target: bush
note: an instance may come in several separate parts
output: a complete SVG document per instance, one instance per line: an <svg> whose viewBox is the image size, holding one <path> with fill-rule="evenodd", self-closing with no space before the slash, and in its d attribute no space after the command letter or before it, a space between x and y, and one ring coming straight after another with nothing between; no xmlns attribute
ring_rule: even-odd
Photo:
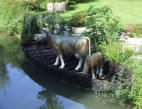
<svg viewBox="0 0 142 109"><path fill-rule="evenodd" d="M114 95L118 98L121 99L122 102L128 102L128 101L135 106L140 109L142 108L142 76L142 61L132 58L133 54L134 56L135 54L132 50L128 49L124 49L123 51L123 47L121 43L120 42L110 41L109 41L107 45L105 42L104 42L99 45L100 50L104 53L105 57L109 60L126 67L129 71L133 72L134 73L130 74L132 77L132 82L130 82L126 80L126 84L125 82L120 84L120 85L116 91L114 91ZM121 72L119 73L124 73L122 72Z"/></svg>
<svg viewBox="0 0 142 109"><path fill-rule="evenodd" d="M104 42L100 44L98 48L101 50L101 53L102 51L107 59L118 64L121 64L130 58L134 53L131 49L124 49L121 43L119 42L113 41L109 41L107 44Z"/></svg>
<svg viewBox="0 0 142 109"><path fill-rule="evenodd" d="M129 33L131 37L139 37L140 36L141 38L142 34L142 24L136 24L136 25L132 23L131 24L130 23L126 29L127 33Z"/></svg>
<svg viewBox="0 0 142 109"><path fill-rule="evenodd" d="M9 33L10 34L16 34L14 33L18 34L17 33L19 34L21 31L21 27L23 16L23 15L26 11L26 6L24 1L16 1L10 0L4 1L6 0L1 0L0 5L0 29L1 31L5 31Z"/></svg>
<svg viewBox="0 0 142 109"><path fill-rule="evenodd" d="M80 13L81 14L77 14L74 16L73 17L71 20L70 25L76 27L80 27L85 26L86 21L87 21L85 17L85 15Z"/></svg>
<svg viewBox="0 0 142 109"><path fill-rule="evenodd" d="M39 33L40 31L40 27L37 21L38 18L36 14L27 14L24 16L23 27L21 35L21 38L23 41L27 40L25 41L29 40L33 40L33 36L35 33Z"/></svg>
<svg viewBox="0 0 142 109"><path fill-rule="evenodd" d="M21 35L21 39L24 41L31 40L33 40L33 37L35 33L41 33L41 27L46 26L44 25L48 24L48 28L52 33L55 27L54 26L55 24L59 24L62 23L62 19L59 15L55 13L56 14L48 13L41 13L37 14L33 13L34 14L30 13L27 13L29 14L25 14L23 23L23 27Z"/></svg>
<svg viewBox="0 0 142 109"><path fill-rule="evenodd" d="M112 11L110 8L106 7L98 8L94 8L90 7L87 12L87 21L86 25L88 29L91 29L91 32L87 33L84 34L90 37L92 42L94 46L93 51L97 51L99 49L97 48L100 43L104 41L107 42L108 39L112 39L116 40L117 36L120 32L122 29L120 23L119 18L113 16Z"/></svg>
<svg viewBox="0 0 142 109"><path fill-rule="evenodd" d="M33 10L38 11L40 10L40 4L41 0L30 0L28 1L27 2L27 7L29 10Z"/></svg>
<svg viewBox="0 0 142 109"><path fill-rule="evenodd" d="M133 105L140 109L142 108L142 69L141 65L142 67L142 61L140 60L134 59L130 59L128 60L123 64L128 67L128 69L132 71L133 72L134 72L132 76L133 79L132 80L131 91L130 89L128 96L129 94L129 99L130 99L132 104L135 104Z"/></svg>

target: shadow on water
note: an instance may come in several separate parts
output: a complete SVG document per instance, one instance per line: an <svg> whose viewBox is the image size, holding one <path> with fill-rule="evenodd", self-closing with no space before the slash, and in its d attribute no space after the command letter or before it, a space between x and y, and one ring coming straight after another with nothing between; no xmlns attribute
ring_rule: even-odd
<svg viewBox="0 0 142 109"><path fill-rule="evenodd" d="M22 67L23 69L30 78L40 85L45 88L46 89L44 89L38 93L38 99L40 99L45 100L45 104L41 106L40 105L40 109L64 109L64 106L62 101L60 101L60 97L58 96L61 96L65 98L81 104L86 108L82 108L84 109L94 109L95 106L96 108L97 109L103 109L105 106L105 109L123 109L124 107L119 104L117 100L112 97L107 96L103 96L105 95L101 93L95 93L91 91L83 90L85 89L79 88L73 87L73 86L63 82L55 79L55 78L48 76L47 75L47 74L43 72L36 71L33 69L37 69L35 67L31 68L33 66L30 62L26 61L22 64ZM69 109L71 109L70 107Z"/></svg>

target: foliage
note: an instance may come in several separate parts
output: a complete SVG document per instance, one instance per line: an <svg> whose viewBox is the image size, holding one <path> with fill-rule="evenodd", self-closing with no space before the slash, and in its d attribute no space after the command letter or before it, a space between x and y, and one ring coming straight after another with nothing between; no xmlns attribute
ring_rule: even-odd
<svg viewBox="0 0 142 109"><path fill-rule="evenodd" d="M131 91L130 89L128 96L129 94L129 99L130 99L132 104L133 104L139 108L142 108L142 84L141 86L142 82L142 69L141 65L142 67L142 61L140 60L134 59L130 59L128 60L123 64L125 65L129 68L128 69L132 71L133 72L134 72L132 76L134 76L131 78L133 78L131 87Z"/></svg>
<svg viewBox="0 0 142 109"><path fill-rule="evenodd" d="M21 24L23 17L22 17L24 12L26 11L26 6L24 1L16 1L10 0L4 1L6 0L1 0L0 5L0 30L2 31L6 31L11 34L18 33L20 33L21 29Z"/></svg>
<svg viewBox="0 0 142 109"><path fill-rule="evenodd" d="M127 67L129 71L133 72L133 73L129 75L132 75L132 82L130 82L126 80L126 82L120 84L120 85L116 91L114 91L115 96L120 99L121 99L122 102L126 102L128 101L135 106L139 108L141 108L142 106L142 85L141 87L142 81L142 64L141 60L134 59L132 56L136 55L135 54L132 50L128 49L123 49L123 47L121 43L119 42L111 41L110 40L108 44L107 44L103 42L99 47L100 47L101 52L103 52L106 58L118 64L122 64L120 65ZM119 72L122 73L124 72Z"/></svg>
<svg viewBox="0 0 142 109"><path fill-rule="evenodd" d="M116 97L116 98L121 99L121 103L122 101L123 103L129 101L130 100L129 95L130 90L131 88L130 89L131 84L126 85L125 83L121 83L119 87L118 88L114 93Z"/></svg>
<svg viewBox="0 0 142 109"><path fill-rule="evenodd" d="M97 8L90 7L87 12L87 24L86 22L87 28L88 28L92 31L88 33L85 34L90 37L92 42L95 46L94 45L93 51L97 51L99 49L97 48L99 44L105 41L106 43L109 39L113 39L116 40L117 36L120 32L122 30L120 25L119 18L113 16L112 11L111 9L107 7Z"/></svg>
<svg viewBox="0 0 142 109"><path fill-rule="evenodd" d="M39 33L40 32L40 28L37 22L37 18L36 14L27 14L24 16L23 27L21 35L21 39L25 41L26 40L33 40L33 36L35 33Z"/></svg>
<svg viewBox="0 0 142 109"><path fill-rule="evenodd" d="M84 2L86 0L67 0L68 5L74 5L78 3Z"/></svg>
<svg viewBox="0 0 142 109"><path fill-rule="evenodd" d="M137 107L135 108L142 108L142 76L142 64L141 60L135 59L131 56L133 56L136 54L131 50L127 49L123 49L123 47L121 43L119 42L111 41L110 40L108 44L107 44L103 42L100 46L101 52L103 52L107 59L109 59L109 60L126 67L129 71L133 72L133 73L129 75L132 75L132 82L125 80L125 82L120 84L120 85L116 91L114 91L114 95L118 98L121 99L121 102L128 102L128 101L135 106ZM122 73L124 72L119 72Z"/></svg>
<svg viewBox="0 0 142 109"><path fill-rule="evenodd" d="M31 0L27 1L27 7L29 10L33 10L38 11L40 10L40 2L43 2L40 0Z"/></svg>
<svg viewBox="0 0 142 109"><path fill-rule="evenodd" d="M71 20L71 21L70 25L76 27L80 27L85 26L85 24L87 21L84 14L78 13L80 14L78 14L74 16L73 17Z"/></svg>
<svg viewBox="0 0 142 109"><path fill-rule="evenodd" d="M4 63L2 62L13 63L14 66L19 66L20 68L20 64L18 63L22 63L24 56L24 55L21 49L20 44L20 40L19 40L15 37L14 36L12 37L7 34L3 33L0 33L0 43L3 49L4 50L0 53L1 59L0 64ZM5 61L2 60L5 59Z"/></svg>
<svg viewBox="0 0 142 109"><path fill-rule="evenodd" d="M6 89L7 87L8 84L9 86L9 76L7 70L7 63L12 63L12 67L21 67L21 63L23 62L24 55L22 51L19 42L20 44L19 40L18 40L13 36L14 37L8 36L8 35L4 33L0 33L0 58L1 56L0 61L0 90L2 89Z"/></svg>
<svg viewBox="0 0 142 109"><path fill-rule="evenodd" d="M133 24L129 24L127 28L126 29L127 33L129 33L131 37L137 37L142 36L142 24L136 24L138 25Z"/></svg>
<svg viewBox="0 0 142 109"><path fill-rule="evenodd" d="M29 40L33 40L33 37L35 33L40 33L41 31L41 29L42 27L47 25L48 23L48 28L52 33L55 27L54 26L55 24L59 24L62 23L62 19L59 15L55 13L56 14L52 13L37 13L39 14L31 13L27 13L29 14L25 14L23 23L23 27L21 35L22 40L24 41Z"/></svg>
<svg viewBox="0 0 142 109"><path fill-rule="evenodd" d="M134 53L131 49L130 49L125 48L124 50L122 43L114 41L109 41L107 45L104 41L103 43L99 45L99 48L104 54L107 59L114 62L118 64L121 64L130 58Z"/></svg>

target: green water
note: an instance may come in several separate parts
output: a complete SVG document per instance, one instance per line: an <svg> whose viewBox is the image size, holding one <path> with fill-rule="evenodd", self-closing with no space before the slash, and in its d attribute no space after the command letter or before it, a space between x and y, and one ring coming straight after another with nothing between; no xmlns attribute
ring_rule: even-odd
<svg viewBox="0 0 142 109"><path fill-rule="evenodd" d="M76 88L68 84L61 82L58 80L52 77L48 76L43 72L42 72L35 67L25 58L21 49L18 41L13 38L13 36L8 36L5 34L0 33L0 38L0 109L126 109L126 105L120 105L119 100L114 99L114 98L109 96L105 97L100 94L101 93L96 94L93 92L87 91L83 89L79 88Z"/></svg>

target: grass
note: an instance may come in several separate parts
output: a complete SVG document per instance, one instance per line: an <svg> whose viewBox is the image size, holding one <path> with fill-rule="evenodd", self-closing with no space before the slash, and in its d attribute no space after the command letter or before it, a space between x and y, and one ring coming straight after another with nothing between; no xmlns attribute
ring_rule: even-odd
<svg viewBox="0 0 142 109"><path fill-rule="evenodd" d="M91 6L96 7L108 6L109 7L113 10L114 15L119 16L121 19L121 21L123 25L123 27L127 27L127 26L129 23L140 24L142 23L142 11L139 10L142 10L142 5L141 7L142 1L140 0L97 0L99 1L94 0L94 1L92 0L91 2L87 3L81 3L76 5L74 10L65 11L67 12L61 14L62 16L66 18L66 20L70 20L71 17L75 14L80 12L85 11Z"/></svg>
<svg viewBox="0 0 142 109"><path fill-rule="evenodd" d="M1 0L0 5L0 31L6 31L11 34L15 32L16 33L18 33L19 29L20 31L21 26L20 26L22 21L22 17L25 11L25 6L23 1L19 1L7 0L7 2L4 1L6 0Z"/></svg>
<svg viewBox="0 0 142 109"><path fill-rule="evenodd" d="M134 72L130 75L132 75L132 83L125 85L125 82L121 84L117 90L115 92L114 90L114 94L117 98L121 99L122 102L127 102L127 101L132 104L131 105L135 107L135 109L142 109L142 77L142 60L135 59L132 57L136 55L134 51L126 48L123 51L123 48L121 44L117 42L113 41L112 40L109 44L100 46L102 48L101 50L104 54L107 59L114 62L118 64L120 64L126 67L129 71ZM139 53L139 55L142 55L142 53ZM127 80L126 81L127 83Z"/></svg>

